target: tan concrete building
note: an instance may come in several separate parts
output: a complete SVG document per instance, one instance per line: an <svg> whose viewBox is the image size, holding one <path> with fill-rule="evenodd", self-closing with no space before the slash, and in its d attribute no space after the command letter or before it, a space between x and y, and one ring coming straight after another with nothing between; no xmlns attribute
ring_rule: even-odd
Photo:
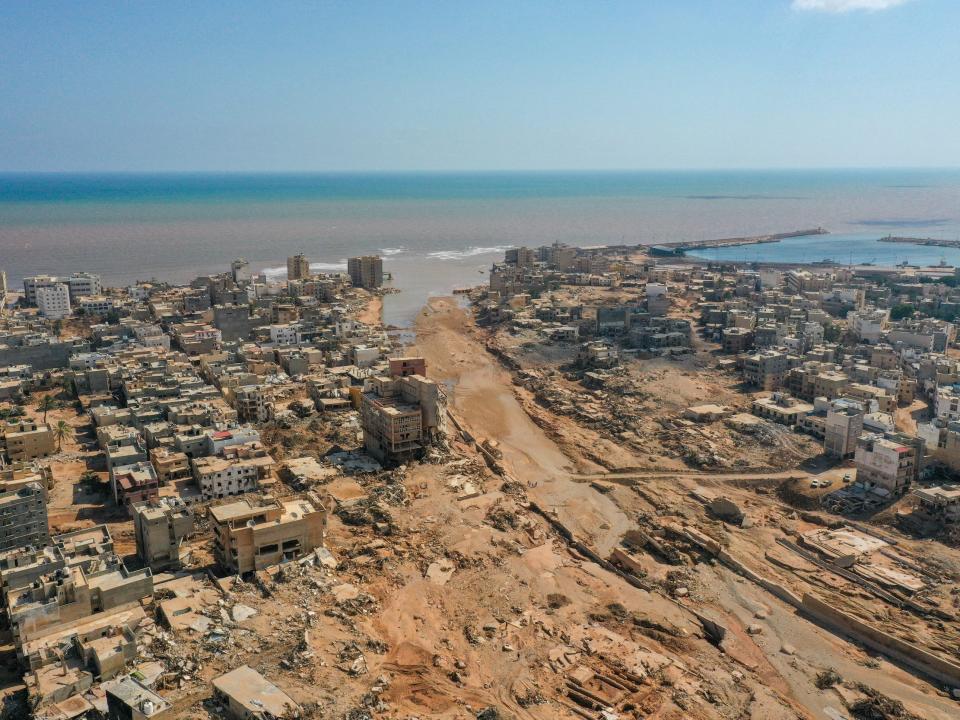
<svg viewBox="0 0 960 720"><path fill-rule="evenodd" d="M159 447L150 450L150 460L155 470L160 483L164 484L178 480L191 477L191 471L190 460L185 453L163 447Z"/></svg>
<svg viewBox="0 0 960 720"><path fill-rule="evenodd" d="M4 429L3 441L8 460L12 462L25 461L52 455L55 451L55 442L52 430L48 425L29 420L22 420L12 423L7 423Z"/></svg>
<svg viewBox="0 0 960 720"><path fill-rule="evenodd" d="M255 670L245 665L213 680L214 695L227 709L227 716L232 720L251 720L267 717L293 717L299 710L299 705L285 693Z"/></svg>
<svg viewBox="0 0 960 720"><path fill-rule="evenodd" d="M142 599L153 595L153 576L149 568L131 572L114 553L112 540L106 527L100 526L55 536L48 547L14 550L0 555L0 590L15 643L20 646L27 641L46 636L69 624L95 614L137 606Z"/></svg>
<svg viewBox="0 0 960 720"><path fill-rule="evenodd" d="M798 400L785 393L774 392L770 397L754 399L752 406L752 414L792 427L796 425L801 417L813 411L813 405Z"/></svg>
<svg viewBox="0 0 960 720"><path fill-rule="evenodd" d="M825 424L824 450L830 457L843 458L853 455L857 446L857 440L862 432L864 414L861 407L853 403L833 403L827 412Z"/></svg>
<svg viewBox="0 0 960 720"><path fill-rule="evenodd" d="M310 268L308 259L302 254L298 254L287 258L287 276L288 280L301 280L310 277Z"/></svg>
<svg viewBox="0 0 960 720"><path fill-rule="evenodd" d="M144 503L137 503L132 507L137 552L142 561L155 572L181 566L181 548L184 540L194 529L194 510L176 497L161 497Z"/></svg>
<svg viewBox="0 0 960 720"><path fill-rule="evenodd" d="M245 574L283 562L295 560L323 545L326 522L326 509L315 495L308 493L302 497L280 501L268 496L260 498L246 497L211 507L209 511L214 535L214 555L221 567L234 574Z"/></svg>
<svg viewBox="0 0 960 720"><path fill-rule="evenodd" d="M439 385L433 381L419 375L411 375L404 377L373 377L373 390L362 394L360 409L366 451L382 462L398 462L418 455L433 437L444 432L446 416L446 399Z"/></svg>
<svg viewBox="0 0 960 720"><path fill-rule="evenodd" d="M789 368L789 360L787 354L774 350L766 350L750 355L744 359L743 378L747 384L766 390L776 390L782 385L786 374Z"/></svg>

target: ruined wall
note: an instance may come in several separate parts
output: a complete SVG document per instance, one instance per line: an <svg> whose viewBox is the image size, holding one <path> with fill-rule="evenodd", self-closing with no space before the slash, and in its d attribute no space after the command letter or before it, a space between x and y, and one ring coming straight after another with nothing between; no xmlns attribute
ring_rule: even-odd
<svg viewBox="0 0 960 720"><path fill-rule="evenodd" d="M850 615L809 594L804 594L802 601L802 611L816 620L829 626L870 648L894 659L912 669L953 687L960 687L960 665L940 657L882 631L857 618Z"/></svg>

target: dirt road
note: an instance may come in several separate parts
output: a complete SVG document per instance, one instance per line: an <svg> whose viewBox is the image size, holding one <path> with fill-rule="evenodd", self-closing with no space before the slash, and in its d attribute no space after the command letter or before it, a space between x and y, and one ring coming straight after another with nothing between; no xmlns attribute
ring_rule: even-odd
<svg viewBox="0 0 960 720"><path fill-rule="evenodd" d="M563 522L602 554L608 553L632 525L630 519L608 498L587 485L571 479L572 463L542 429L533 422L516 399L509 374L495 362L473 330L471 317L452 298L434 298L417 321L417 349L426 357L430 375L447 383L451 409L476 439L491 439L497 441L503 454L503 464L509 474L527 486L529 495L545 508L556 511Z"/></svg>

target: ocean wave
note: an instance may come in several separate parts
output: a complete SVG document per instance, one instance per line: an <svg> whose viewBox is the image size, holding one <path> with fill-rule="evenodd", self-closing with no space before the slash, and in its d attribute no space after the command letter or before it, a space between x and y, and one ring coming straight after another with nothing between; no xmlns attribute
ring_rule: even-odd
<svg viewBox="0 0 960 720"><path fill-rule="evenodd" d="M500 254L514 246L506 245L501 246L472 247L461 250L444 250L427 253L427 257L435 260L448 261L452 261L485 255Z"/></svg>
<svg viewBox="0 0 960 720"><path fill-rule="evenodd" d="M345 272L347 268L347 259L342 259L335 263L310 263L310 269L315 271L324 272Z"/></svg>
<svg viewBox="0 0 960 720"><path fill-rule="evenodd" d="M403 246L394 248L382 248L379 253L384 256L391 256L398 255L408 250Z"/></svg>
<svg viewBox="0 0 960 720"><path fill-rule="evenodd" d="M347 260L343 259L335 263L311 262L310 267L311 271L320 272L346 272ZM270 267L264 268L261 272L269 279L282 279L286 277L287 268L285 264L282 266Z"/></svg>

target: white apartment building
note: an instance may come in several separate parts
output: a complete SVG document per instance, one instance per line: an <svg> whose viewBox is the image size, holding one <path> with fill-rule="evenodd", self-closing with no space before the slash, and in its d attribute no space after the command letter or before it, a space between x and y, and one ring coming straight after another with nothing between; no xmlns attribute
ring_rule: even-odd
<svg viewBox="0 0 960 720"><path fill-rule="evenodd" d="M950 421L960 420L960 390L955 386L941 386L937 388L934 405L935 416L939 419Z"/></svg>
<svg viewBox="0 0 960 720"><path fill-rule="evenodd" d="M71 299L75 303L80 297L93 297L102 295L103 288L100 276L94 274L83 272L77 272L66 278L60 280L68 285Z"/></svg>
<svg viewBox="0 0 960 720"><path fill-rule="evenodd" d="M191 460L192 472L204 500L215 499L252 492L258 490L258 468L256 464L248 462L236 461L218 457L205 457Z"/></svg>
<svg viewBox="0 0 960 720"><path fill-rule="evenodd" d="M42 315L49 319L62 319L70 316L72 311L71 306L69 289L66 284L60 283L48 286L41 286L36 289L36 303Z"/></svg>
<svg viewBox="0 0 960 720"><path fill-rule="evenodd" d="M112 299L101 295L95 296L83 296L79 298L79 306L86 314L91 315L101 316L109 314L114 308L114 303Z"/></svg>
<svg viewBox="0 0 960 720"><path fill-rule="evenodd" d="M53 287L61 282L59 278L53 276L41 275L24 277L23 281L25 301L32 305L37 305L37 292L40 288L49 287Z"/></svg>
<svg viewBox="0 0 960 720"><path fill-rule="evenodd" d="M68 277L61 277L44 275L30 276L23 279L25 298L27 302L34 305L38 304L37 291L44 287L50 287L60 284L65 284L68 288L71 301L75 302L82 296L98 296L102 294L103 288L100 276L84 272L77 272Z"/></svg>
<svg viewBox="0 0 960 720"><path fill-rule="evenodd" d="M276 324L270 326L270 338L272 344L279 345L293 345L298 344L300 337L300 326L297 324Z"/></svg>
<svg viewBox="0 0 960 720"><path fill-rule="evenodd" d="M847 319L849 328L858 339L865 343L872 344L879 342L887 323L888 314L886 310L871 309L847 313Z"/></svg>
<svg viewBox="0 0 960 720"><path fill-rule="evenodd" d="M163 332L160 326L152 324L143 324L133 328L134 336L138 342L146 347L161 347L166 350L170 350L170 336Z"/></svg>

